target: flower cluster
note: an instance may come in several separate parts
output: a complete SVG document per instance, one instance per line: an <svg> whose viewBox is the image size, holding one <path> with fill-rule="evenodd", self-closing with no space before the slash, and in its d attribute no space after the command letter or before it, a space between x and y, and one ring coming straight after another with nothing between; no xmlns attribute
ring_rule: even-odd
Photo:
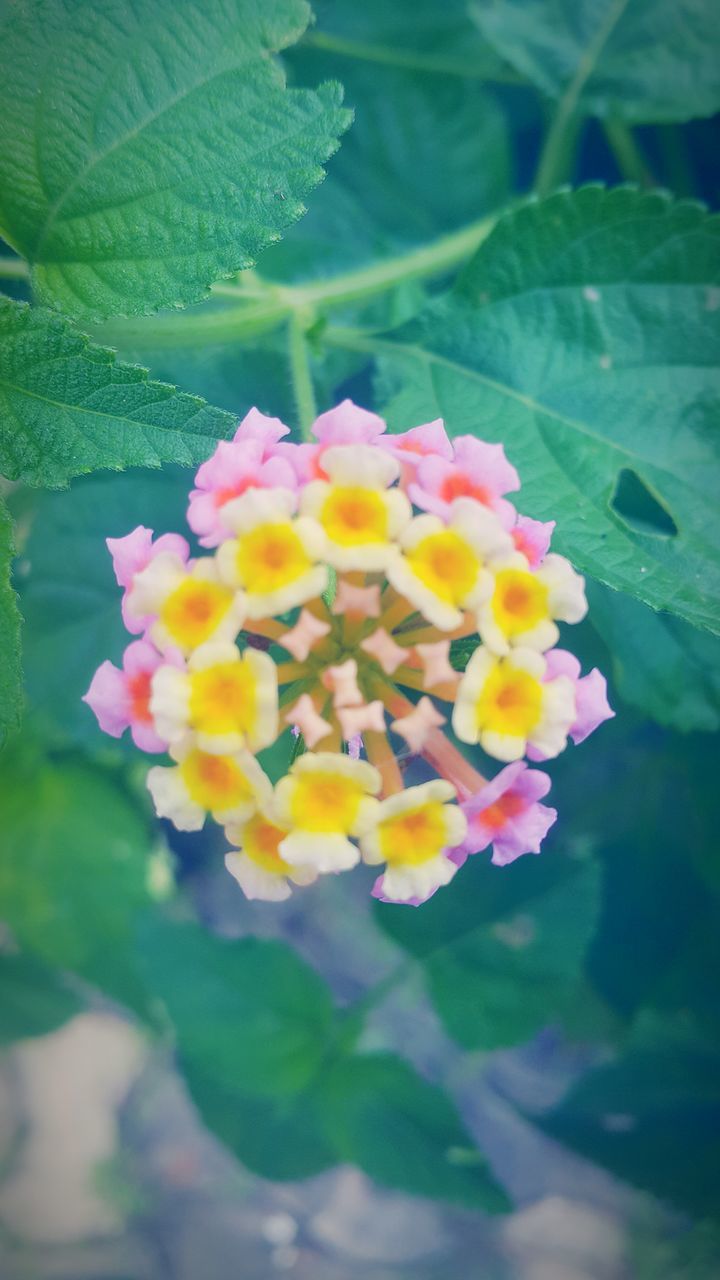
<svg viewBox="0 0 720 1280"><path fill-rule="evenodd" d="M502 447L467 436L450 441L440 420L391 436L383 419L347 401L316 419L312 443L291 444L285 425L254 410L198 470L188 504L188 524L207 554L194 557L185 538L141 528L108 543L122 595L123 623L133 635L120 669L105 661L85 696L103 731L118 737L128 726L138 748L169 754L171 763L150 768L147 782L158 814L186 832L201 829L208 813L224 828L230 847L226 865L247 896L277 901L321 874L351 869L359 860L383 868L372 892L382 900L419 904L451 880L468 856L492 846L492 862L503 866L526 852L537 852L557 813L540 802L551 786L548 776L524 763L556 757L571 737L577 744L610 715L604 681L597 669L583 677L575 656L557 647L559 622L577 623L587 611L582 578L548 546L553 527L519 515L506 496L520 485ZM489 782L471 764L458 744L476 745L506 766Z"/></svg>

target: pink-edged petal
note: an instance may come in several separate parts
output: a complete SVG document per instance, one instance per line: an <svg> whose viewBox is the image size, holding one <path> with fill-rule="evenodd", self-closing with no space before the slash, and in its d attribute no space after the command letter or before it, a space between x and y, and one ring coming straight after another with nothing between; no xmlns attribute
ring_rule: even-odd
<svg viewBox="0 0 720 1280"><path fill-rule="evenodd" d="M542 841L557 818L557 812L554 808L534 802L521 817L508 824L506 828L493 839L492 864L498 866L504 866L527 854L540 854Z"/></svg>
<svg viewBox="0 0 720 1280"><path fill-rule="evenodd" d="M402 433L386 435L382 441L382 446L392 453L399 461L415 464L423 457L432 456L451 461L453 454L453 446L446 432L443 420L439 418L429 423L422 424Z"/></svg>
<svg viewBox="0 0 720 1280"><path fill-rule="evenodd" d="M268 456L273 447L285 436L289 434L290 428L279 419L265 415L254 406L248 412L237 428L234 437L234 442L243 441L258 440L263 446Z"/></svg>
<svg viewBox="0 0 720 1280"><path fill-rule="evenodd" d="M231 441L220 441L214 452L199 468L195 477L195 485L199 489L211 492L227 490L229 496L239 496L244 483L249 483L263 462L263 446L259 440L251 438L242 443Z"/></svg>
<svg viewBox="0 0 720 1280"><path fill-rule="evenodd" d="M559 648L555 648L545 653L546 665L544 680L548 681L560 676L567 676L575 682L579 680L581 669L581 664L575 655L568 651Z"/></svg>
<svg viewBox="0 0 720 1280"><path fill-rule="evenodd" d="M95 715L101 730L111 736L118 738L130 724L130 711L125 676L111 661L104 661L96 671L89 688L82 700L87 703Z"/></svg>
<svg viewBox="0 0 720 1280"><path fill-rule="evenodd" d="M121 587L129 588L136 573L146 566L150 559L153 534L152 530L143 526L139 526L130 533L120 538L106 538L106 544L112 558L116 580Z"/></svg>
<svg viewBox="0 0 720 1280"><path fill-rule="evenodd" d="M350 399L346 399L337 406L319 416L312 426L313 436L325 447L335 444L354 443L374 443L386 430L386 423L381 417L355 404Z"/></svg>
<svg viewBox="0 0 720 1280"><path fill-rule="evenodd" d="M582 742L603 722L614 717L615 713L609 705L607 698L607 683L600 671L596 668L578 681L576 687L576 719L570 730L570 735L576 745Z"/></svg>
<svg viewBox="0 0 720 1280"><path fill-rule="evenodd" d="M159 754L167 751L168 745L163 739L159 737L152 727L135 721L130 727L132 740L138 748L146 753Z"/></svg>
<svg viewBox="0 0 720 1280"><path fill-rule="evenodd" d="M455 463L477 483L486 486L499 496L520 489L520 479L517 471L507 459L502 444L493 444L479 440L473 436L467 435L454 438L454 453Z"/></svg>
<svg viewBox="0 0 720 1280"><path fill-rule="evenodd" d="M126 648L123 655L123 670L126 676L131 677L147 672L153 673L159 665L166 664L170 659L166 656L162 656L152 643L146 640L138 640L130 643Z"/></svg>
<svg viewBox="0 0 720 1280"><path fill-rule="evenodd" d="M524 555L533 569L539 567L548 551L555 526L555 521L544 522L538 521L526 516L518 515L515 526L510 530L516 549Z"/></svg>

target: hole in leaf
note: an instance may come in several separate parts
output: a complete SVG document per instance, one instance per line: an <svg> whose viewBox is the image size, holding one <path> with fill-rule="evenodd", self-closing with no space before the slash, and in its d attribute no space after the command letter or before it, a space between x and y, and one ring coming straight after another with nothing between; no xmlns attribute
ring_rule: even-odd
<svg viewBox="0 0 720 1280"><path fill-rule="evenodd" d="M677 536L678 528L669 511L649 489L635 471L624 467L619 473L614 493L610 502L610 506L628 526L642 533L666 537Z"/></svg>

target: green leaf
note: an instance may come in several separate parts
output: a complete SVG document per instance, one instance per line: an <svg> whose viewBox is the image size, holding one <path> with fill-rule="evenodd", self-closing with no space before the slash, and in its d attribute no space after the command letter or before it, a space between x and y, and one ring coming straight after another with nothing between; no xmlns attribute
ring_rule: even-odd
<svg viewBox="0 0 720 1280"><path fill-rule="evenodd" d="M591 864L581 868L558 885L526 903L518 911L464 933L461 937L429 955L425 962L429 993L449 1033L466 1048L494 1049L520 1043L564 1013L571 1006L579 984L585 952L594 930L599 908L599 877L597 867Z"/></svg>
<svg viewBox="0 0 720 1280"><path fill-rule="evenodd" d="M17 604L17 598L11 584L11 565L13 554L12 520L0 495L0 748L8 734L19 727L22 711L22 677L20 661L20 639L21 619Z"/></svg>
<svg viewBox="0 0 720 1280"><path fill-rule="evenodd" d="M588 594L592 623L606 644L611 658L614 683L622 698L667 727L686 732L696 731L715 732L720 728L720 641L706 632L699 631L672 615L653 612L639 602L589 581Z"/></svg>
<svg viewBox="0 0 720 1280"><path fill-rule="evenodd" d="M196 1060L183 1060L183 1075L203 1121L246 1167L263 1177L276 1181L295 1180L312 1176L338 1163L341 1157L324 1130L325 1095L322 1086L322 1077L307 1089L297 1094L266 1097L245 1094L225 1080L220 1080L209 1065Z"/></svg>
<svg viewBox="0 0 720 1280"><path fill-rule="evenodd" d="M653 1043L644 1043L641 1036L620 1059L586 1074L555 1109L537 1121L544 1132L624 1179L696 1215L717 1214L720 1206L716 1173L720 1152L720 1059L715 1048L667 1035Z"/></svg>
<svg viewBox="0 0 720 1280"><path fill-rule="evenodd" d="M367 62L377 69L386 67L425 72L436 77L435 82L439 86L443 76L483 79L505 78L507 69L488 42L482 39L477 27L468 18L466 0L447 0L441 5L435 0L401 0L389 5L385 0L365 0L361 5L354 0L315 0L316 26L310 28L300 48L304 54L307 48L340 57L344 81L355 62ZM293 50L291 62L297 57Z"/></svg>
<svg viewBox="0 0 720 1280"><path fill-rule="evenodd" d="M717 498L720 476L717 432L718 372L706 356L720 338L720 309L718 305L720 218L706 216L699 206L625 188L608 191L592 186L530 204L502 219L452 291L386 340L339 333L336 340L382 354L386 393L401 389L389 409L396 427L444 416L452 435L467 431L504 444L523 481L518 505L531 516L558 521L556 543L582 570L656 608L664 608L710 630L720 631L720 537ZM671 517L678 534L669 535L612 506L620 477L627 469Z"/></svg>
<svg viewBox="0 0 720 1280"><path fill-rule="evenodd" d="M192 466L205 459L218 439L228 436L236 420L230 413L207 406L202 400L148 379L147 371L136 366L117 363L113 352L91 344L62 318L0 298L0 471L11 479L52 488L64 487L70 478L100 468L120 469L130 466L157 466L168 460Z"/></svg>
<svg viewBox="0 0 720 1280"><path fill-rule="evenodd" d="M114 314L137 314L201 299L212 281L253 264L258 252L304 212L303 198L323 178L321 164L331 155L350 119L338 85L324 84L317 92L288 88L272 54L300 37L311 12L303 0L174 0L157 0L150 9L122 0L33 0L19 14L11 4L0 36L3 70L0 104L7 140L0 166L0 222L5 238L32 263L33 284L39 299L87 320Z"/></svg>
<svg viewBox="0 0 720 1280"><path fill-rule="evenodd" d="M13 748L13 761L3 757L0 775L0 899L3 917L20 943L49 964L73 970L114 997L134 1007L145 1008L145 992L138 978L131 943L136 913L149 904L145 884L149 835L143 816L107 773L81 764L47 762Z"/></svg>
<svg viewBox="0 0 720 1280"><path fill-rule="evenodd" d="M139 952L148 987L163 1001L173 1023L180 1059L222 1088L268 1097L302 1091L316 1073L326 1048L332 1022L332 1002L326 985L290 948L279 942L247 938L236 941L222 940L195 926L166 924L154 919L141 931Z"/></svg>
<svg viewBox="0 0 720 1280"><path fill-rule="evenodd" d="M82 1007L81 1001L67 986L60 975L30 955L2 954L0 958L0 1046L6 1046L17 1040L43 1035L54 1030L76 1014Z"/></svg>
<svg viewBox="0 0 720 1280"><path fill-rule="evenodd" d="M389 1054L358 1056L339 1063L326 1085L326 1125L343 1159L356 1164L382 1185L433 1198L445 1199L493 1213L504 1212L511 1206L462 1123L451 1101L441 1090L420 1078L409 1064Z"/></svg>
<svg viewBox="0 0 720 1280"><path fill-rule="evenodd" d="M441 234L475 223L507 202L510 186L510 156L508 123L496 97L478 83L359 63L343 69L347 97L355 111L355 122L307 216L277 245L265 252L259 271L277 280L327 278L331 271L340 271L379 260L410 246L428 243ZM335 74L335 60L326 56L319 66L323 74ZM294 55L301 68L318 66L316 57Z"/></svg>
<svg viewBox="0 0 720 1280"><path fill-rule="evenodd" d="M484 37L510 64L552 98L564 97L572 109L600 117L617 116L636 123L680 121L714 114L720 107L720 41L716 9L706 0L575 0L570 6L563 0L473 0L471 11Z"/></svg>
<svg viewBox="0 0 720 1280"><path fill-rule="evenodd" d="M112 742L100 732L93 714L81 700L98 665L107 658L119 665L124 648L132 638L124 629L120 609L121 592L116 583L104 538L123 536L140 524L154 528L157 533L182 531L190 481L188 472L168 467L161 472L131 472L121 475L100 474L75 481L68 492L37 494L28 541L19 566L19 587L26 620L25 677L29 714L35 731L54 746L78 745L96 750Z"/></svg>

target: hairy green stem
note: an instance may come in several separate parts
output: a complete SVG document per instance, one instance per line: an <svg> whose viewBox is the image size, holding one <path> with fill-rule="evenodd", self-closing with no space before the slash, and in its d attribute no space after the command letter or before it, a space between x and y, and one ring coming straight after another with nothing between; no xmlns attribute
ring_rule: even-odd
<svg viewBox="0 0 720 1280"><path fill-rule="evenodd" d="M167 346L191 346L201 342L208 345L235 342L240 338L274 329L298 312L307 324L315 314L380 294L405 281L442 275L468 258L489 234L499 214L480 220L418 248L327 279L300 285L284 286L255 278L250 298L241 284L221 283L212 287L214 297L235 300L236 307L199 308L157 316L111 321L94 332L97 340L124 347L143 346L149 350ZM262 286L266 297L257 297Z"/></svg>
<svg viewBox="0 0 720 1280"><path fill-rule="evenodd" d="M590 43L579 60L575 74L559 99L541 153L534 188L537 195L543 196L568 177L573 152L580 122L579 102L584 88L592 74L602 51L626 8L630 0L614 0Z"/></svg>
<svg viewBox="0 0 720 1280"><path fill-rule="evenodd" d="M657 185L649 166L635 136L627 124L619 119L608 119L603 122L604 133L620 171L623 177L644 187L651 187Z"/></svg>
<svg viewBox="0 0 720 1280"><path fill-rule="evenodd" d="M349 39L326 32L313 30L306 33L302 41L302 45L362 61L409 70L483 80L498 83L521 83L523 78L509 67L485 68L475 59L463 60L389 46Z"/></svg>
<svg viewBox="0 0 720 1280"><path fill-rule="evenodd" d="M309 351L304 327L301 316L296 313L290 316L288 327L289 353L290 370L299 428L303 439L310 440L310 429L317 416L317 408L313 386Z"/></svg>

